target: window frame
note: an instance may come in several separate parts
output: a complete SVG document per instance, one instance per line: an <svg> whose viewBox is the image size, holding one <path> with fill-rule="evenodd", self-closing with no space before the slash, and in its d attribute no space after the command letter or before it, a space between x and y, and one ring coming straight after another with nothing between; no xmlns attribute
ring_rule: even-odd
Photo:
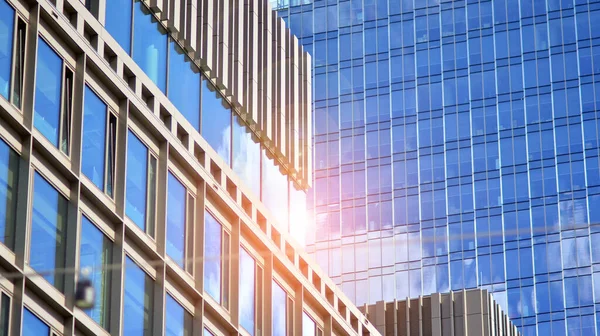
<svg viewBox="0 0 600 336"><path fill-rule="evenodd" d="M232 261L227 256L232 256L232 234L233 230L232 226L226 218L219 213L216 206L211 203L209 199L204 199L205 205L204 211L209 213L221 226L221 254L227 257L221 259L221 268L220 272L221 277L220 290L220 306L228 312L231 313L231 307L230 303L231 297L231 282L229 279L232 269ZM204 246L206 237L204 231L203 235L204 235L202 243L203 245L203 256L205 251ZM208 293L207 297L214 301L214 300ZM203 293L205 291L203 285ZM203 211L203 217L205 214Z"/></svg>
<svg viewBox="0 0 600 336"><path fill-rule="evenodd" d="M167 295L171 296L172 299L181 306L185 313L189 314L192 322L189 330L189 335L194 335L194 332L196 329L193 322L195 317L195 308L192 302L190 301L176 289L176 287L169 282L165 282L165 286L164 301L166 306ZM164 320L164 324L165 332L166 334L166 325L167 319L165 311ZM185 319L184 321L184 329L185 327Z"/></svg>
<svg viewBox="0 0 600 336"><path fill-rule="evenodd" d="M26 41L28 29L28 22L21 13L20 9L8 1L5 3L14 10L13 35L13 40L11 46L11 57L9 85L9 90L7 100L20 111L22 112L22 98L24 90L25 70L25 60L28 50ZM15 101L15 88L19 87L20 100L17 104ZM23 33L23 39L19 40L21 30ZM19 85L15 85L17 80L20 80ZM24 30L20 29L24 26ZM17 69L17 64L20 67Z"/></svg>
<svg viewBox="0 0 600 336"><path fill-rule="evenodd" d="M191 249L194 247L194 240L195 226L197 214L196 213L197 193L197 189L191 182L192 180L180 169L176 166L174 162L170 161L167 170L167 181L170 174L184 187L185 191L184 240L183 252L184 256L184 265L183 270L193 277L194 273L194 263L188 262L188 258L195 255ZM165 220L165 232L168 232L167 222ZM171 259L177 266L181 266L176 261ZM168 198L166 210L168 213ZM167 196L169 187L167 182ZM167 241L167 234L164 239Z"/></svg>

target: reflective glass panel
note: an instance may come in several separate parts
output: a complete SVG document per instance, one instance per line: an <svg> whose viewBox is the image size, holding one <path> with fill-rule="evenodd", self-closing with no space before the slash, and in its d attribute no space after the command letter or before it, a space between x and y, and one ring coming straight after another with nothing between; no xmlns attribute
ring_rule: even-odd
<svg viewBox="0 0 600 336"><path fill-rule="evenodd" d="M315 336L316 334L316 325L312 318L305 312L303 312L302 323L302 336Z"/></svg>
<svg viewBox="0 0 600 336"><path fill-rule="evenodd" d="M12 45L13 44L15 11L5 0L0 0L0 95L9 100L12 55L13 50Z"/></svg>
<svg viewBox="0 0 600 336"><path fill-rule="evenodd" d="M219 93L215 92L214 87L205 80L202 80L202 119L201 132L202 136L208 143L226 163L228 165L230 164L232 123L232 114L230 109L226 107L226 104L221 97Z"/></svg>
<svg viewBox="0 0 600 336"><path fill-rule="evenodd" d="M86 217L82 215L81 220L80 252L79 269L89 268L91 272L89 277L95 289L95 306L91 309L85 311L93 320L106 329L109 327L109 304L111 288L111 273L107 266L111 263L112 257L112 242Z"/></svg>
<svg viewBox="0 0 600 336"><path fill-rule="evenodd" d="M123 306L123 335L140 336L148 336L152 335L153 297L153 281L147 274L128 257L126 257L125 268L125 272Z"/></svg>
<svg viewBox="0 0 600 336"><path fill-rule="evenodd" d="M240 272L239 295L239 314L240 324L250 335L254 335L255 319L255 261L252 256L250 256L246 250L240 247Z"/></svg>
<svg viewBox="0 0 600 336"><path fill-rule="evenodd" d="M52 272L65 266L65 259L67 212L67 200L37 172L34 175L33 208L31 234L30 240L29 263L32 268L39 272L44 273L44 278L58 289L62 291L63 285L63 274Z"/></svg>
<svg viewBox="0 0 600 336"><path fill-rule="evenodd" d="M129 54L131 49L131 33L132 7L133 1L129 0L108 0L106 3L106 13L110 15L105 15L105 27L112 37L117 41L127 54Z"/></svg>
<svg viewBox="0 0 600 336"><path fill-rule="evenodd" d="M48 325L47 325L35 315L28 309L24 308L22 317L23 321L22 326L22 336L45 336L50 335L50 329Z"/></svg>
<svg viewBox="0 0 600 336"><path fill-rule="evenodd" d="M146 197L148 185L148 149L140 140L137 136L128 130L127 162L126 181L126 215L137 225L143 230L146 230Z"/></svg>
<svg viewBox="0 0 600 336"><path fill-rule="evenodd" d="M242 123L236 115L233 125L233 170L254 193L256 196L260 196L260 145L252 139L251 133L247 131L246 127Z"/></svg>
<svg viewBox="0 0 600 336"><path fill-rule="evenodd" d="M156 84L161 91L165 92L166 88L167 56L167 36L161 25L157 23L155 18L141 2L134 3L134 28L133 59L153 82Z"/></svg>
<svg viewBox="0 0 600 336"><path fill-rule="evenodd" d="M169 65L168 98L190 123L196 130L200 131L200 85L201 77L197 68L191 61L190 58L183 54L183 50L172 40L169 44Z"/></svg>
<svg viewBox="0 0 600 336"><path fill-rule="evenodd" d="M166 297L165 308L166 306L165 312L166 316L165 321L166 336L192 336L192 317L171 295L167 294Z"/></svg>
<svg viewBox="0 0 600 336"><path fill-rule="evenodd" d="M280 172L279 167L274 164L273 160L267 157L265 150L262 150L262 191L261 198L263 202L272 215L274 215L281 230L288 230L288 186L287 177Z"/></svg>
<svg viewBox="0 0 600 336"><path fill-rule="evenodd" d="M186 189L182 183L169 171L168 180L167 211L167 234L166 251L170 258L181 267L184 268L185 262L185 244L186 202L187 194Z"/></svg>
<svg viewBox="0 0 600 336"><path fill-rule="evenodd" d="M205 211L205 231L204 254L205 258L204 263L204 290L215 300L219 303L221 302L221 269L222 229L220 224L210 213Z"/></svg>
<svg viewBox="0 0 600 336"><path fill-rule="evenodd" d="M63 61L56 53L42 38L38 38L38 47L35 88L34 119L34 126L41 133L53 144L58 148L59 138L59 127L61 107L61 92L63 65Z"/></svg>
<svg viewBox="0 0 600 336"><path fill-rule="evenodd" d="M273 314L272 321L272 330L273 336L286 336L286 320L287 314L286 309L287 295L285 291L273 280L272 291L272 310Z"/></svg>
<svg viewBox="0 0 600 336"><path fill-rule="evenodd" d="M104 190L105 153L107 114L107 106L86 84L84 95L83 135L82 142L82 160L81 167L82 173L90 179L99 189Z"/></svg>
<svg viewBox="0 0 600 336"><path fill-rule="evenodd" d="M10 248L14 249L14 238L16 214L17 199L16 191L18 174L19 158L18 154L14 151L4 142L0 140L0 241Z"/></svg>

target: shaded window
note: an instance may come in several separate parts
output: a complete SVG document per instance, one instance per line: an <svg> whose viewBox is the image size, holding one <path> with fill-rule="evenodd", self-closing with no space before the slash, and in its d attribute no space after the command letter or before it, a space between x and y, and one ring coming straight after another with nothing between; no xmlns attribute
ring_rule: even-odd
<svg viewBox="0 0 600 336"><path fill-rule="evenodd" d="M231 149L232 113L228 106L221 96L207 80L202 80L202 110L201 135L226 163L228 166L230 163Z"/></svg>
<svg viewBox="0 0 600 336"><path fill-rule="evenodd" d="M84 104L82 149L82 173L91 180L93 184L111 196L113 191L114 166L116 135L116 117L111 113L107 111L107 105L86 85L85 89Z"/></svg>
<svg viewBox="0 0 600 336"><path fill-rule="evenodd" d="M23 322L22 323L22 336L43 336L50 335L50 330L49 326L45 324L42 320L35 315L28 309L24 307L22 318Z"/></svg>
<svg viewBox="0 0 600 336"><path fill-rule="evenodd" d="M95 306L91 309L85 311L90 317L105 329L109 328L111 281L111 273L108 267L112 260L112 243L87 217L81 216L80 246L79 269L90 268L90 279L95 289Z"/></svg>
<svg viewBox="0 0 600 336"><path fill-rule="evenodd" d="M132 6L133 2L130 0L110 0L106 2L106 13L110 15L105 15L105 27L112 37L119 43L126 53L130 54L131 46L131 36Z"/></svg>
<svg viewBox="0 0 600 336"><path fill-rule="evenodd" d="M44 278L58 289L62 291L64 283L64 277L62 273L48 272L63 268L65 266L67 211L68 201L52 186L40 175L36 172L34 176L32 223L30 240L29 263L34 270L41 272L45 272Z"/></svg>
<svg viewBox="0 0 600 336"><path fill-rule="evenodd" d="M286 304L287 300L287 293L273 279L272 284L272 310L273 314L272 321L272 332L273 336L286 336L287 334L286 320L287 316Z"/></svg>
<svg viewBox="0 0 600 336"><path fill-rule="evenodd" d="M154 310L153 312L154 290L154 282L135 262L126 256L125 267L124 292L123 295L123 334L135 336L148 336L152 335L152 329Z"/></svg>
<svg viewBox="0 0 600 336"><path fill-rule="evenodd" d="M238 175L247 186L253 191L256 196L260 195L260 160L261 156L260 151L260 145L252 139L252 135L242 123L239 117L235 116L233 126L233 160L232 164L234 172Z"/></svg>
<svg viewBox="0 0 600 336"><path fill-rule="evenodd" d="M241 327L251 335L255 335L255 284L256 278L255 269L256 264L253 258L244 248L240 247L239 249L240 253L240 272L239 295L239 318Z"/></svg>
<svg viewBox="0 0 600 336"><path fill-rule="evenodd" d="M167 228L166 251L170 258L182 268L187 269L185 257L186 235L186 211L189 207L193 208L193 198L190 198L192 204L186 204L188 194L184 185L169 171L168 178L167 207Z"/></svg>
<svg viewBox="0 0 600 336"><path fill-rule="evenodd" d="M167 54L167 37L166 32L142 2L136 2L134 12L134 32L133 55L134 60L151 80L156 84L161 91L166 92ZM122 11L119 7L116 11Z"/></svg>
<svg viewBox="0 0 600 336"><path fill-rule="evenodd" d="M11 83L11 72L13 53L14 30L15 10L4 0L0 1L0 95L8 100L9 98Z"/></svg>
<svg viewBox="0 0 600 336"><path fill-rule="evenodd" d="M14 241L17 201L16 192L18 177L19 155L11 149L7 144L0 140L0 238L1 242L11 249L14 249Z"/></svg>
<svg viewBox="0 0 600 336"><path fill-rule="evenodd" d="M174 299L171 295L167 293L165 301L165 336L192 336L192 315Z"/></svg>
<svg viewBox="0 0 600 336"><path fill-rule="evenodd" d="M134 133L129 130L128 135L127 164L126 179L126 214L133 222L150 235L154 236L154 218L156 198L156 183L157 159L150 153L148 149Z"/></svg>
<svg viewBox="0 0 600 336"><path fill-rule="evenodd" d="M38 50L36 71L34 113L34 127L51 142L56 147L61 149L65 154L69 155L69 141L71 105L72 97L73 74L69 69L63 66L63 61L57 54L42 38L38 38Z"/></svg>
<svg viewBox="0 0 600 336"><path fill-rule="evenodd" d="M168 98L192 126L196 130L200 131L200 85L201 77L198 69L188 56L187 57L177 43L171 41L169 44L169 69L168 92Z"/></svg>

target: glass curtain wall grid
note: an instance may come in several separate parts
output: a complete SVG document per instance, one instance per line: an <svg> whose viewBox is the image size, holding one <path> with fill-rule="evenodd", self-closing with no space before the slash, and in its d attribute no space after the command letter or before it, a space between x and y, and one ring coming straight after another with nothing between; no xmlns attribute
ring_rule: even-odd
<svg viewBox="0 0 600 336"><path fill-rule="evenodd" d="M314 182L307 201L309 216L315 217L315 234L308 234L307 247L321 266L357 305L482 286L491 291L524 335L594 334L600 331L600 253L599 170L600 52L600 3L596 1L522 0L464 1L321 0L308 3L272 1L279 14L313 57Z"/></svg>
<svg viewBox="0 0 600 336"><path fill-rule="evenodd" d="M124 82L83 35L62 29L69 26L65 13L84 21L82 26L93 29L86 21L94 19L86 8L96 15L104 8L67 0L59 4L44 1L33 4L38 20L21 20L31 14L11 0L0 0L0 78L3 88L0 107L0 133L0 253L8 272L24 272L0 281L0 335L175 335L202 334L220 336L239 332L246 335L262 335L270 331L283 335L293 332L312 335L373 334L378 332L320 271L314 270L306 255L275 223L304 222L303 207L306 197L281 170L218 93L183 54L175 42L148 28L150 23L157 24L140 2L123 3L120 19L107 25L121 25L114 37L120 45L130 45L129 56L141 47L146 52L142 69L149 76L136 78L145 89L164 80L167 97L153 97L161 106L157 116ZM197 129L211 141L203 148L195 148L196 160L191 159L178 130L189 128L163 116L176 108L195 112ZM90 279L96 293L94 308L83 311L73 306L75 287L82 268L90 268ZM190 69L190 74L180 76L185 86L198 88L197 101L169 95L175 73ZM267 218L262 207L247 198L241 185L242 177L273 211L274 218ZM161 60L159 44L164 42L165 67L154 67ZM135 29L143 29L144 41L136 41ZM200 113L203 109L220 117L212 119ZM146 19L134 24L138 15L147 15ZM129 78L138 69L123 71ZM203 132L202 128L214 122L213 127ZM74 56L75 45L81 54ZM57 19L51 13L61 12Z"/></svg>

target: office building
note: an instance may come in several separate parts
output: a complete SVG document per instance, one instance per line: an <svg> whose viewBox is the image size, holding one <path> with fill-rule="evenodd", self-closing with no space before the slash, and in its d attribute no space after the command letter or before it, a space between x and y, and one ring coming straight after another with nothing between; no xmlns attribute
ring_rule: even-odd
<svg viewBox="0 0 600 336"><path fill-rule="evenodd" d="M449 335L480 336L494 336L498 335L515 336L519 335L516 327L509 321L508 317L487 291L478 289L445 293L437 293L412 299L396 300L388 302L381 301L371 305L365 305L360 308L375 326L381 335L405 335L409 336L428 335L434 336Z"/></svg>
<svg viewBox="0 0 600 336"><path fill-rule="evenodd" d="M600 179L598 163L600 87L600 2L581 0L414 1L410 0L274 0L274 6L313 58L314 181L307 204L317 226L307 238L308 252L357 305L479 286L489 290L525 335L594 334L600 332L600 226Z"/></svg>
<svg viewBox="0 0 600 336"><path fill-rule="evenodd" d="M292 237L295 224L302 224L303 198L311 180L310 58L265 1L209 0L205 1L57 0L26 1L0 0L0 274L0 335L206 335L378 335L372 325L311 261ZM90 270L90 280L95 290L95 307L84 311L75 306L74 290L83 268Z"/></svg>

